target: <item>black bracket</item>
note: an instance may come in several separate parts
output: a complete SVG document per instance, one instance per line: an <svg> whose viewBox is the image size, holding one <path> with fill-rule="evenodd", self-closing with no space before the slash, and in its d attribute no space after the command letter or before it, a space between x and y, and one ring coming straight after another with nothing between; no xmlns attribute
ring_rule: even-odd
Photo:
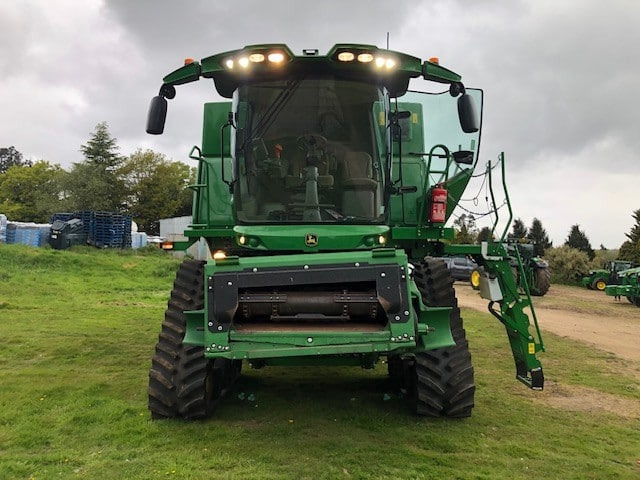
<svg viewBox="0 0 640 480"><path fill-rule="evenodd" d="M236 272L227 272L215 273L208 278L208 317L207 321L209 330L214 333L227 332L237 311L239 302L239 290L254 288L275 288L284 289L288 287L304 285L339 284L347 287L349 283L375 282L377 299L391 323L404 323L410 320L409 299L405 267L397 264L370 265L365 263L350 263L335 265L303 265L295 267L275 268L251 268Z"/></svg>

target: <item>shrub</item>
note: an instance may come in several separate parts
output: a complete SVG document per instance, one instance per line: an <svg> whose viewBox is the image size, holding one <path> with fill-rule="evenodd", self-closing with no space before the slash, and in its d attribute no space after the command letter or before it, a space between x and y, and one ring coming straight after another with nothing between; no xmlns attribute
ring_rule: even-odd
<svg viewBox="0 0 640 480"><path fill-rule="evenodd" d="M552 283L575 284L579 283L582 276L586 275L591 268L591 263L587 254L579 250L563 245L564 246L548 249L545 253L545 258L549 263L549 267L552 272Z"/></svg>

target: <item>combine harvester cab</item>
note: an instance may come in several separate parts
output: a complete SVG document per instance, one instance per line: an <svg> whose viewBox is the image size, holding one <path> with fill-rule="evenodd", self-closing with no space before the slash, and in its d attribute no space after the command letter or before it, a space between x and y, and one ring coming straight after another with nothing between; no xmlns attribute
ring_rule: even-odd
<svg viewBox="0 0 640 480"><path fill-rule="evenodd" d="M312 49L297 57L284 45L254 45L194 61L167 75L149 110L147 133L160 134L164 129L168 100L176 96L175 86L206 78L212 79L218 93L231 101L205 104L202 143L189 154L198 164L197 181L194 185L193 223L185 233L187 241L173 243L173 249L184 249L202 237L209 243L211 260L187 260L179 267L150 371L149 405L153 418L203 418L209 416L240 373L243 359L255 368L273 365L350 365L372 368L380 359L387 359L389 375L417 414L432 416L467 417L473 408L475 387L472 362L450 275L443 262L430 257L446 254L470 255L482 266L481 292L490 302L490 312L505 325L516 364L517 378L536 390L543 388L543 373L535 354L544 349L537 329L532 335L526 308L533 314L530 296L520 298L504 243L452 245L453 229L445 226L474 172L480 145L482 90L465 89L460 76L440 65L436 58L424 62L412 56L367 45L338 44L323 57ZM447 85L447 91L438 94L407 91L411 77Z"/></svg>

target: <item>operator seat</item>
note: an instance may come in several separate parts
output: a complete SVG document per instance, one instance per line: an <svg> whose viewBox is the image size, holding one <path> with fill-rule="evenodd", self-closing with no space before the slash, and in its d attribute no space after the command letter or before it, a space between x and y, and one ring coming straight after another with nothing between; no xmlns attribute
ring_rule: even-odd
<svg viewBox="0 0 640 480"><path fill-rule="evenodd" d="M376 209L376 194L378 183L373 177L372 157L365 152L360 152L346 151L341 163L342 179L342 213L346 216L364 217L373 219L377 216Z"/></svg>

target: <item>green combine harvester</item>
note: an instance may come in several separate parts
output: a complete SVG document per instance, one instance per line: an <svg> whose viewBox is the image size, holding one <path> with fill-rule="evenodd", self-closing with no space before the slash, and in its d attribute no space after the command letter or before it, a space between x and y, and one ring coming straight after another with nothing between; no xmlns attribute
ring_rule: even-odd
<svg viewBox="0 0 640 480"><path fill-rule="evenodd" d="M640 307L640 267L637 267L618 272L618 284L612 285L607 285L605 288L605 293L610 296L621 297L626 297L628 301L638 307Z"/></svg>
<svg viewBox="0 0 640 480"><path fill-rule="evenodd" d="M504 325L515 362L517 379L533 389L543 389L543 372L536 354L544 349L529 294L519 294L504 240L512 215L499 241L477 245L452 245L453 229L444 226L459 201L478 163L483 91L464 88L459 75L439 65L437 58L426 60L369 45L337 44L323 57L315 49L296 56L285 44L252 45L195 61L186 59L184 66L167 75L149 110L147 133L163 133L168 99L174 98L177 86L205 78L213 80L217 93L230 101L205 103L202 142L188 155L199 163L193 203L193 224L184 232L187 240L172 245L181 251L203 237L209 245L211 260L185 260L178 270L149 374L149 408L153 418L179 417L189 419L208 417L240 373L243 360L252 366L347 365L369 368L386 359L391 382L399 387L414 413L427 416L468 417L474 405L474 371L452 281L444 263L431 256L470 255L483 269L480 290L494 316ZM448 87L443 94L408 91L410 79L419 77Z"/></svg>

